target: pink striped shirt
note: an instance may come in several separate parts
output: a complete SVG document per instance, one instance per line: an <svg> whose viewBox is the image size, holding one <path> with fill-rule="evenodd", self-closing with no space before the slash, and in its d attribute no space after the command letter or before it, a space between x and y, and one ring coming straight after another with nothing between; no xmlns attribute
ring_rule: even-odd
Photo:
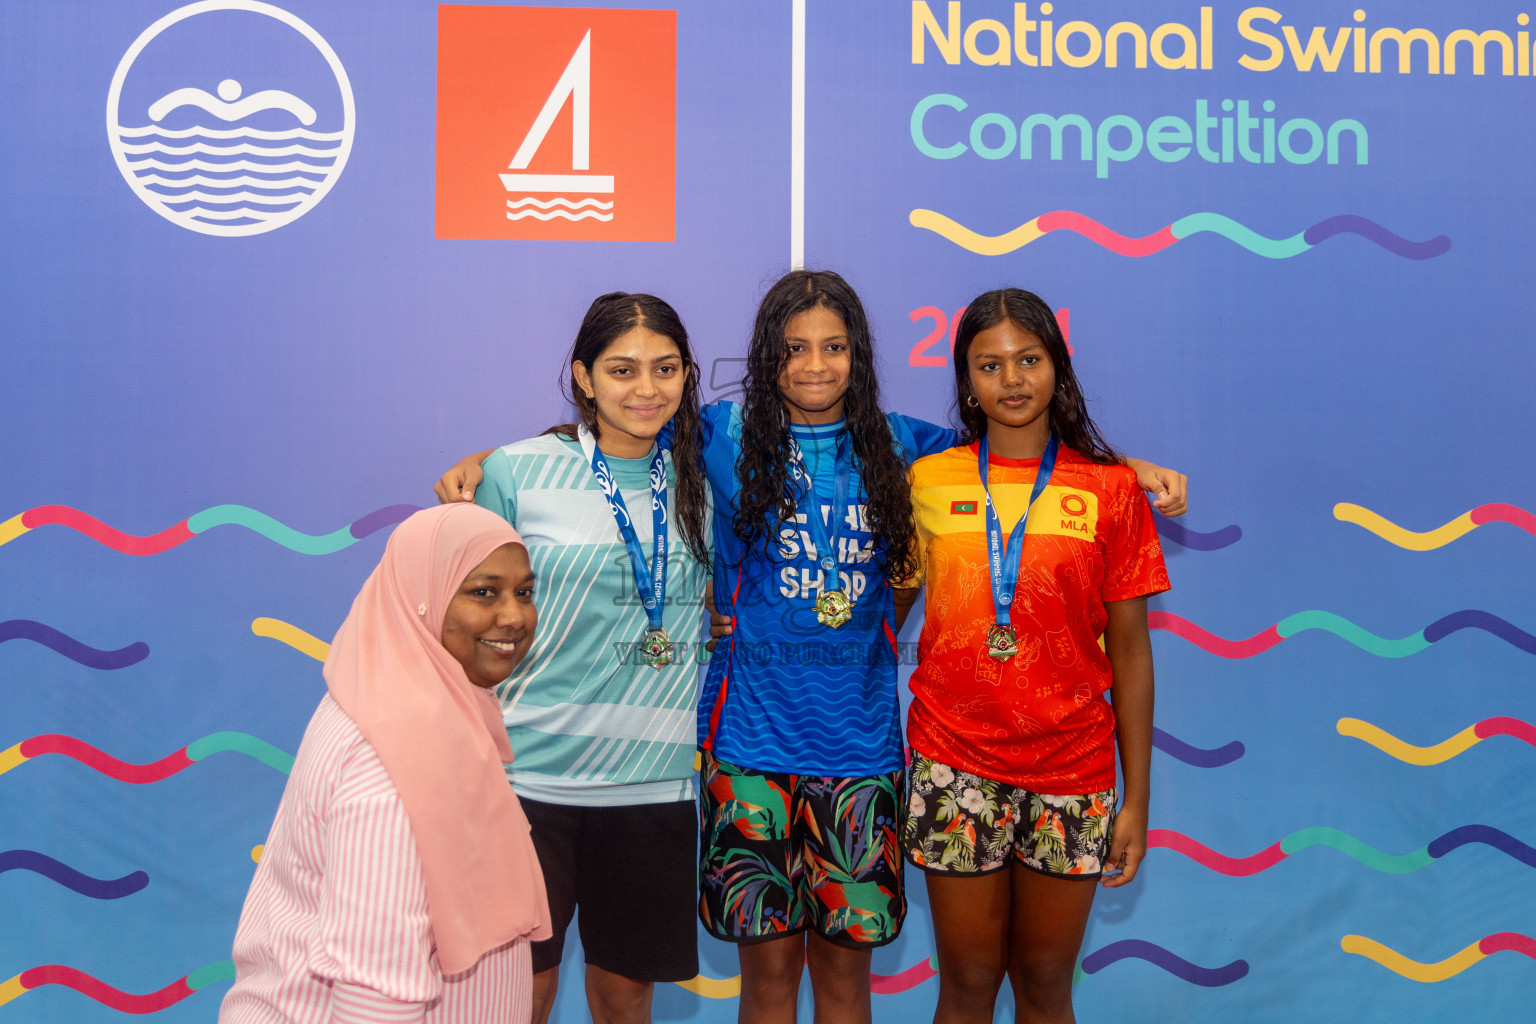
<svg viewBox="0 0 1536 1024"><path fill-rule="evenodd" d="M471 969L450 977L441 974L433 943L423 872L406 811L373 747L328 694L309 723L242 913L233 947L238 978L221 1006L219 1024L522 1024L531 1018L531 962L526 938L490 951Z"/></svg>

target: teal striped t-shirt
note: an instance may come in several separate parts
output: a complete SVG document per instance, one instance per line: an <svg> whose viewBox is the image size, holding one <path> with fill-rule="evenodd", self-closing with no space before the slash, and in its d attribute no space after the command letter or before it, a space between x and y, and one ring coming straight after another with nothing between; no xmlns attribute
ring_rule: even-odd
<svg viewBox="0 0 1536 1024"><path fill-rule="evenodd" d="M647 625L627 551L611 511L578 442L544 434L500 448L487 458L475 502L505 517L524 537L536 577L537 630L528 656L497 690L516 760L506 771L516 793L531 800L570 805L605 807L692 799L696 744L695 721L702 602L707 575L675 527L669 537L669 569L663 622L676 646L673 663L659 670L643 664L637 648ZM644 551L649 560L653 538L648 456L636 460L607 457ZM675 523L676 473L667 455L668 521Z"/></svg>

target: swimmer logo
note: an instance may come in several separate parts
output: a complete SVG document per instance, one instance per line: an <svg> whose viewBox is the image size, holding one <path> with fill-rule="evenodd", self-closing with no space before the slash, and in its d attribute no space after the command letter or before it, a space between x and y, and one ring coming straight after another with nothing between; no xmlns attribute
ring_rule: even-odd
<svg viewBox="0 0 1536 1024"><path fill-rule="evenodd" d="M260 234L288 224L313 209L335 184L349 157L355 126L354 100L348 77L335 52L314 29L288 11L256 0L201 0L162 17L142 33L123 55L110 84L106 116L109 143L118 168L135 194L158 215L190 231L224 237Z"/></svg>
<svg viewBox="0 0 1536 1024"><path fill-rule="evenodd" d="M676 14L672 11L649 11L440 5L439 10L436 237L477 239L673 241L675 201Z"/></svg>

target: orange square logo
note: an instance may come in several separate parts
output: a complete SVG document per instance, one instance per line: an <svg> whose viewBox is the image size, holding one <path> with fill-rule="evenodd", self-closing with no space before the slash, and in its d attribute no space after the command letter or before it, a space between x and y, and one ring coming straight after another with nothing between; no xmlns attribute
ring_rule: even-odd
<svg viewBox="0 0 1536 1024"><path fill-rule="evenodd" d="M438 68L436 234L437 238L622 241L673 241L675 233L676 19L675 11L441 5L439 11Z"/></svg>

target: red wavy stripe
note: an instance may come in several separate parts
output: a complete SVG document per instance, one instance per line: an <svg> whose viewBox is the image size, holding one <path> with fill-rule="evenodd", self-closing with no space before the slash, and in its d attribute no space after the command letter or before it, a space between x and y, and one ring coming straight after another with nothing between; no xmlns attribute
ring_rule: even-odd
<svg viewBox="0 0 1536 1024"><path fill-rule="evenodd" d="M871 991L876 994L894 994L909 990L936 976L937 972L933 969L929 960L925 959L911 967L896 974L887 976L871 974Z"/></svg>
<svg viewBox="0 0 1536 1024"><path fill-rule="evenodd" d="M1473 509L1468 514L1474 524L1481 525L1491 522L1502 521L1516 526L1536 536L1536 515L1516 506L1503 503L1489 503Z"/></svg>
<svg viewBox="0 0 1536 1024"><path fill-rule="evenodd" d="M1171 849L1184 855L1210 869L1229 876L1243 877L1262 872L1287 857L1278 842L1254 855L1242 858L1233 858L1213 851L1196 841L1175 831L1164 829L1148 829L1148 848L1161 847Z"/></svg>
<svg viewBox="0 0 1536 1024"><path fill-rule="evenodd" d="M1148 611L1148 628L1167 630L1211 653L1230 659L1247 658L1262 652L1281 642L1282 638L1278 633L1278 626L1272 626L1260 633L1242 640L1229 640L1211 633L1197 625L1169 612L1159 611Z"/></svg>
<svg viewBox="0 0 1536 1024"><path fill-rule="evenodd" d="M142 537L126 534L72 507L60 505L45 505L28 510L22 514L22 524L30 529L45 525L62 525L73 529L102 544L124 553L143 556L157 554L182 543L194 536L184 521L158 533Z"/></svg>
<svg viewBox="0 0 1536 1024"><path fill-rule="evenodd" d="M49 984L57 984L73 989L110 1008L126 1013L145 1014L160 1011L187 997L192 992L184 977L157 991L142 995L122 992L77 969L61 965L42 965L23 972L19 977L22 987L32 989Z"/></svg>
<svg viewBox="0 0 1536 1024"><path fill-rule="evenodd" d="M1063 210L1043 214L1037 218L1037 224L1043 232L1058 230L1071 230L1120 255L1138 257L1153 254L1173 244L1178 240L1173 235L1171 225L1141 238L1130 238L1122 235L1084 215L1071 210Z"/></svg>
<svg viewBox="0 0 1536 1024"><path fill-rule="evenodd" d="M143 784L157 782L190 766L193 762L187 756L184 748L154 762L141 765L121 761L76 738L60 734L43 734L24 740L20 745L20 752L26 759L48 753L62 754L81 762L101 773L131 784Z"/></svg>
<svg viewBox="0 0 1536 1024"><path fill-rule="evenodd" d="M1536 939L1519 933L1503 932L1490 935L1479 941L1479 950L1487 956L1502 951L1516 951L1536 960Z"/></svg>
<svg viewBox="0 0 1536 1024"><path fill-rule="evenodd" d="M1536 727L1520 719L1509 717L1493 717L1477 723L1474 728L1475 735L1482 739L1498 735L1508 735L1519 739L1536 747Z"/></svg>

